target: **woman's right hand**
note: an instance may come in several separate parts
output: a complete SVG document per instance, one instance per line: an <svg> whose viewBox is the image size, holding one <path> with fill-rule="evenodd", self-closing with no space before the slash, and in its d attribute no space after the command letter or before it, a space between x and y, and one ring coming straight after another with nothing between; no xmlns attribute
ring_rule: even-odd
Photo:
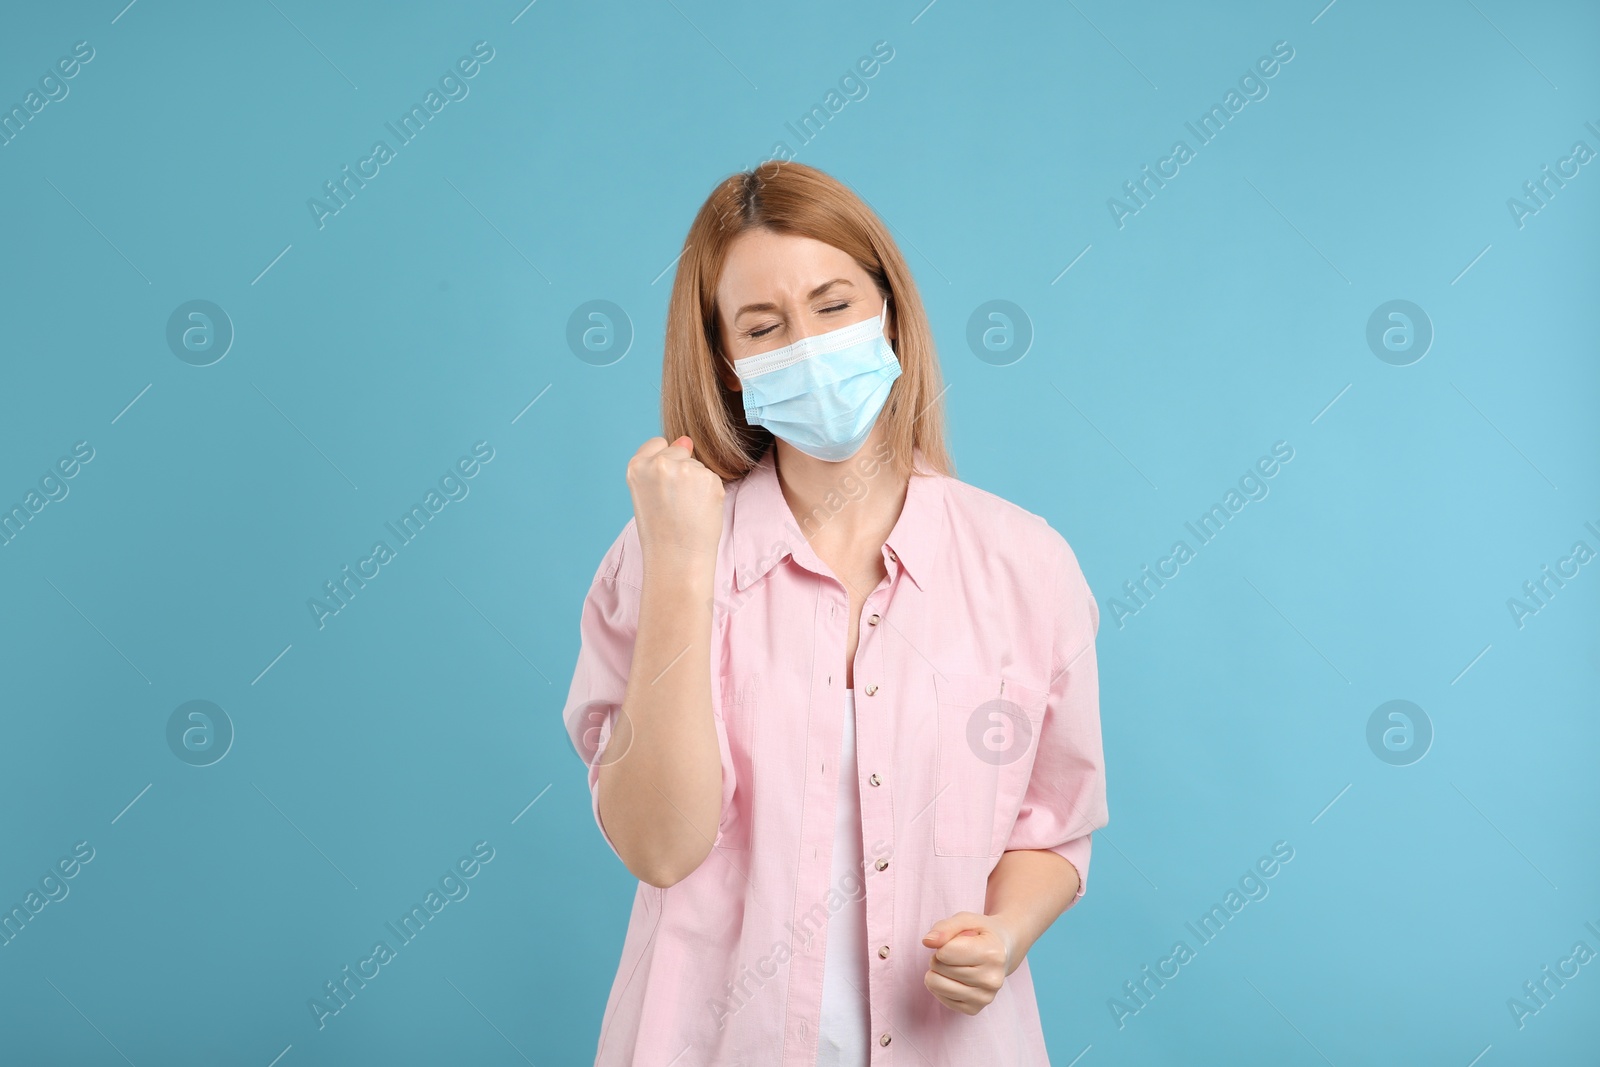
<svg viewBox="0 0 1600 1067"><path fill-rule="evenodd" d="M723 522L724 485L720 477L692 456L693 444L689 436L682 436L670 444L658 435L645 441L628 463L626 476L633 502L636 525L647 568L652 561L672 566L714 568Z"/></svg>

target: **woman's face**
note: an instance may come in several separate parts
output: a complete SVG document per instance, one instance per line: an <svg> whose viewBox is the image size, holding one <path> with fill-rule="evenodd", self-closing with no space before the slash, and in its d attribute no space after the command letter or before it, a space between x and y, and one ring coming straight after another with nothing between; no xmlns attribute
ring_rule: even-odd
<svg viewBox="0 0 1600 1067"><path fill-rule="evenodd" d="M803 338L835 330L873 317L884 309L884 300L868 275L852 257L838 248L808 237L781 234L762 228L743 232L732 242L716 291L718 326L724 354L732 361L787 346ZM740 392L741 384L726 362L718 361L718 372L731 390ZM896 336L892 311L884 333L892 341Z"/></svg>

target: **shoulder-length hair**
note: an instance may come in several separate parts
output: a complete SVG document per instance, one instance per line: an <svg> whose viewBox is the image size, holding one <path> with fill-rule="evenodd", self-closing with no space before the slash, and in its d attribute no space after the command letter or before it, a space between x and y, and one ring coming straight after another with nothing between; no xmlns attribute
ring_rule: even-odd
<svg viewBox="0 0 1600 1067"><path fill-rule="evenodd" d="M726 481L740 478L759 461L773 440L770 430L746 422L741 395L727 387L715 368L723 357L715 294L731 241L741 233L759 227L821 241L847 253L870 275L881 297L888 298L897 336L893 346L902 369L879 416L892 454L884 463L901 475L936 472L952 476L955 472L944 442L941 376L934 341L920 297L904 259L878 216L848 186L818 169L795 162L771 161L721 181L700 208L687 235L672 288L665 332L662 391L662 426L668 442L686 434L694 441L694 457ZM913 461L920 452L921 469L914 469Z"/></svg>

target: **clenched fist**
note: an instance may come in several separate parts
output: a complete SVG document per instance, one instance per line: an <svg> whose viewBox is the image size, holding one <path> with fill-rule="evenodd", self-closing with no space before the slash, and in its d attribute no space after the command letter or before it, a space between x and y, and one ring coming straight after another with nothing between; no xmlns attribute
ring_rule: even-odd
<svg viewBox="0 0 1600 1067"><path fill-rule="evenodd" d="M975 1015L993 1001L1012 969L1014 936L996 917L963 911L934 923L931 931L922 938L923 945L935 949L924 977L924 986L945 1006L967 1015Z"/></svg>
<svg viewBox="0 0 1600 1067"><path fill-rule="evenodd" d="M693 443L686 435L669 444L658 435L644 442L629 462L626 476L633 502L636 523L647 570L653 563L674 567L714 568L723 521L724 484L719 476L692 457Z"/></svg>

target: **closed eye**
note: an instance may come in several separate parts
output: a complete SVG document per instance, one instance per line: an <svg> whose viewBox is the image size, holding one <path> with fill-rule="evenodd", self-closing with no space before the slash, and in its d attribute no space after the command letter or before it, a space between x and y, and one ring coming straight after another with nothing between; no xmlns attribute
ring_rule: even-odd
<svg viewBox="0 0 1600 1067"><path fill-rule="evenodd" d="M779 327L775 324L771 326L747 333L747 337L757 341ZM851 305L850 301L845 301L819 310L824 313L832 313L848 309Z"/></svg>

